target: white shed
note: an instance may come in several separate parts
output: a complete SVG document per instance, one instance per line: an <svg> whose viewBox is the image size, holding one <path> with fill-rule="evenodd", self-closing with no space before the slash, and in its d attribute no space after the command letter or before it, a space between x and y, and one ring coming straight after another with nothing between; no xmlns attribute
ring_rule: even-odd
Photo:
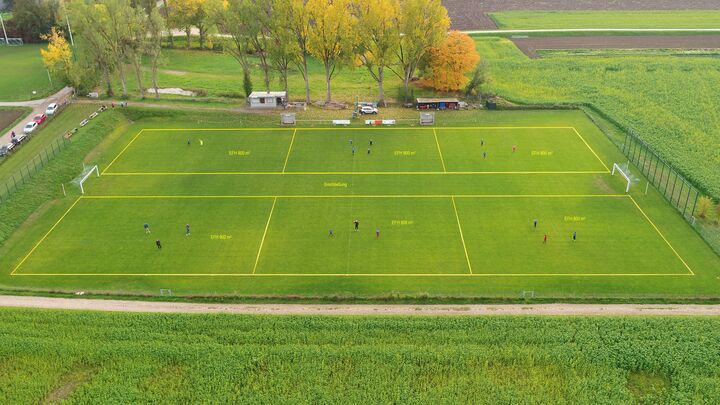
<svg viewBox="0 0 720 405"><path fill-rule="evenodd" d="M284 106L287 102L287 93L283 91L278 91L276 92L252 92L248 98L249 106L251 108L273 108L280 107Z"/></svg>

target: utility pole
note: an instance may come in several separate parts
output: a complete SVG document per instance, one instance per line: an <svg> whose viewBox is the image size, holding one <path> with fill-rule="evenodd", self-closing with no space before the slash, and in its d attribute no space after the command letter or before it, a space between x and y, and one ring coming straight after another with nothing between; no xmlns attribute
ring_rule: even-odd
<svg viewBox="0 0 720 405"><path fill-rule="evenodd" d="M3 34L5 39L5 44L8 45L8 39L2 16L2 14L0 11L0 25L2 25Z"/></svg>
<svg viewBox="0 0 720 405"><path fill-rule="evenodd" d="M69 17L66 9L65 2L64 0L61 0L61 2L63 6L63 11L65 15L66 19L66 22L68 30L69 38L70 36L71 46L75 47L74 46L74 42L72 33L69 21Z"/></svg>

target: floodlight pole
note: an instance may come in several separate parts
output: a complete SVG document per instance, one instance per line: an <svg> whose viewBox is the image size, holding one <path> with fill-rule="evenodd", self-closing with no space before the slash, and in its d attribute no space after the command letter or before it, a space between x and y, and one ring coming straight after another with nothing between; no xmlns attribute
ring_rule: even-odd
<svg viewBox="0 0 720 405"><path fill-rule="evenodd" d="M6 31L4 23L2 16L2 13L0 13L0 25L2 25L3 34L4 36L6 45L9 45L8 41L8 37Z"/></svg>

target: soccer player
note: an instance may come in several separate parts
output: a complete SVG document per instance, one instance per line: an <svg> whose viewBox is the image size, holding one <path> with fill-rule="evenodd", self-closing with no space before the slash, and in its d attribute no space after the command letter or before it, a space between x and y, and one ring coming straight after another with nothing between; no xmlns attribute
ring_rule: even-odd
<svg viewBox="0 0 720 405"><path fill-rule="evenodd" d="M367 150L367 154L370 155L371 153L371 148L368 148Z"/></svg>
<svg viewBox="0 0 720 405"><path fill-rule="evenodd" d="M577 234L574 230L572 237L574 243L575 242L577 238Z"/></svg>
<svg viewBox="0 0 720 405"><path fill-rule="evenodd" d="M372 146L373 145L373 141L371 138L369 141L369 145Z"/></svg>
<svg viewBox="0 0 720 405"><path fill-rule="evenodd" d="M190 234L190 225L188 224L185 225L186 232L185 236L189 236Z"/></svg>
<svg viewBox="0 0 720 405"><path fill-rule="evenodd" d="M161 241L159 239L155 241L157 249L162 249Z"/></svg>
<svg viewBox="0 0 720 405"><path fill-rule="evenodd" d="M481 147L484 146L484 139L481 139Z"/></svg>
<svg viewBox="0 0 720 405"><path fill-rule="evenodd" d="M350 146L351 145L353 145L353 141L351 138L349 141Z"/></svg>
<svg viewBox="0 0 720 405"><path fill-rule="evenodd" d="M188 138L187 143L188 146L191 146L191 140L192 139Z"/></svg>
<svg viewBox="0 0 720 405"><path fill-rule="evenodd" d="M329 231L329 236L330 238L334 238L333 230L331 228Z"/></svg>
<svg viewBox="0 0 720 405"><path fill-rule="evenodd" d="M543 244L546 244L548 239L548 235L546 234L544 234Z"/></svg>
<svg viewBox="0 0 720 405"><path fill-rule="evenodd" d="M483 152L483 158L485 159L487 157L487 153L485 152Z"/></svg>
<svg viewBox="0 0 720 405"><path fill-rule="evenodd" d="M515 153L517 148L517 146L515 145L513 145L512 150L513 153Z"/></svg>
<svg viewBox="0 0 720 405"><path fill-rule="evenodd" d="M359 219L358 221L357 219L353 221L354 225L354 230L357 231L359 230Z"/></svg>
<svg viewBox="0 0 720 405"><path fill-rule="evenodd" d="M352 148L352 155L354 156L356 151L354 145Z"/></svg>
<svg viewBox="0 0 720 405"><path fill-rule="evenodd" d="M380 232L379 228L376 228L376 238L377 240L380 236Z"/></svg>
<svg viewBox="0 0 720 405"><path fill-rule="evenodd" d="M204 143L202 139L199 140L200 146L204 146Z"/></svg>
<svg viewBox="0 0 720 405"><path fill-rule="evenodd" d="M146 234L150 234L150 229L149 224L145 223L144 225L144 229Z"/></svg>
<svg viewBox="0 0 720 405"><path fill-rule="evenodd" d="M537 228L538 223L538 219L534 219L533 224L535 229L536 228Z"/></svg>

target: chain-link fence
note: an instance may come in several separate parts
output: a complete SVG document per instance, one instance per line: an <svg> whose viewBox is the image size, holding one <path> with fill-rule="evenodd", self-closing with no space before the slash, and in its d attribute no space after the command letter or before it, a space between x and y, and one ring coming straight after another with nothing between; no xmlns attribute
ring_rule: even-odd
<svg viewBox="0 0 720 405"><path fill-rule="evenodd" d="M26 183L63 149L71 142L65 136L61 136L47 146L31 160L25 165L6 179L0 181L0 204L4 203L7 199Z"/></svg>

